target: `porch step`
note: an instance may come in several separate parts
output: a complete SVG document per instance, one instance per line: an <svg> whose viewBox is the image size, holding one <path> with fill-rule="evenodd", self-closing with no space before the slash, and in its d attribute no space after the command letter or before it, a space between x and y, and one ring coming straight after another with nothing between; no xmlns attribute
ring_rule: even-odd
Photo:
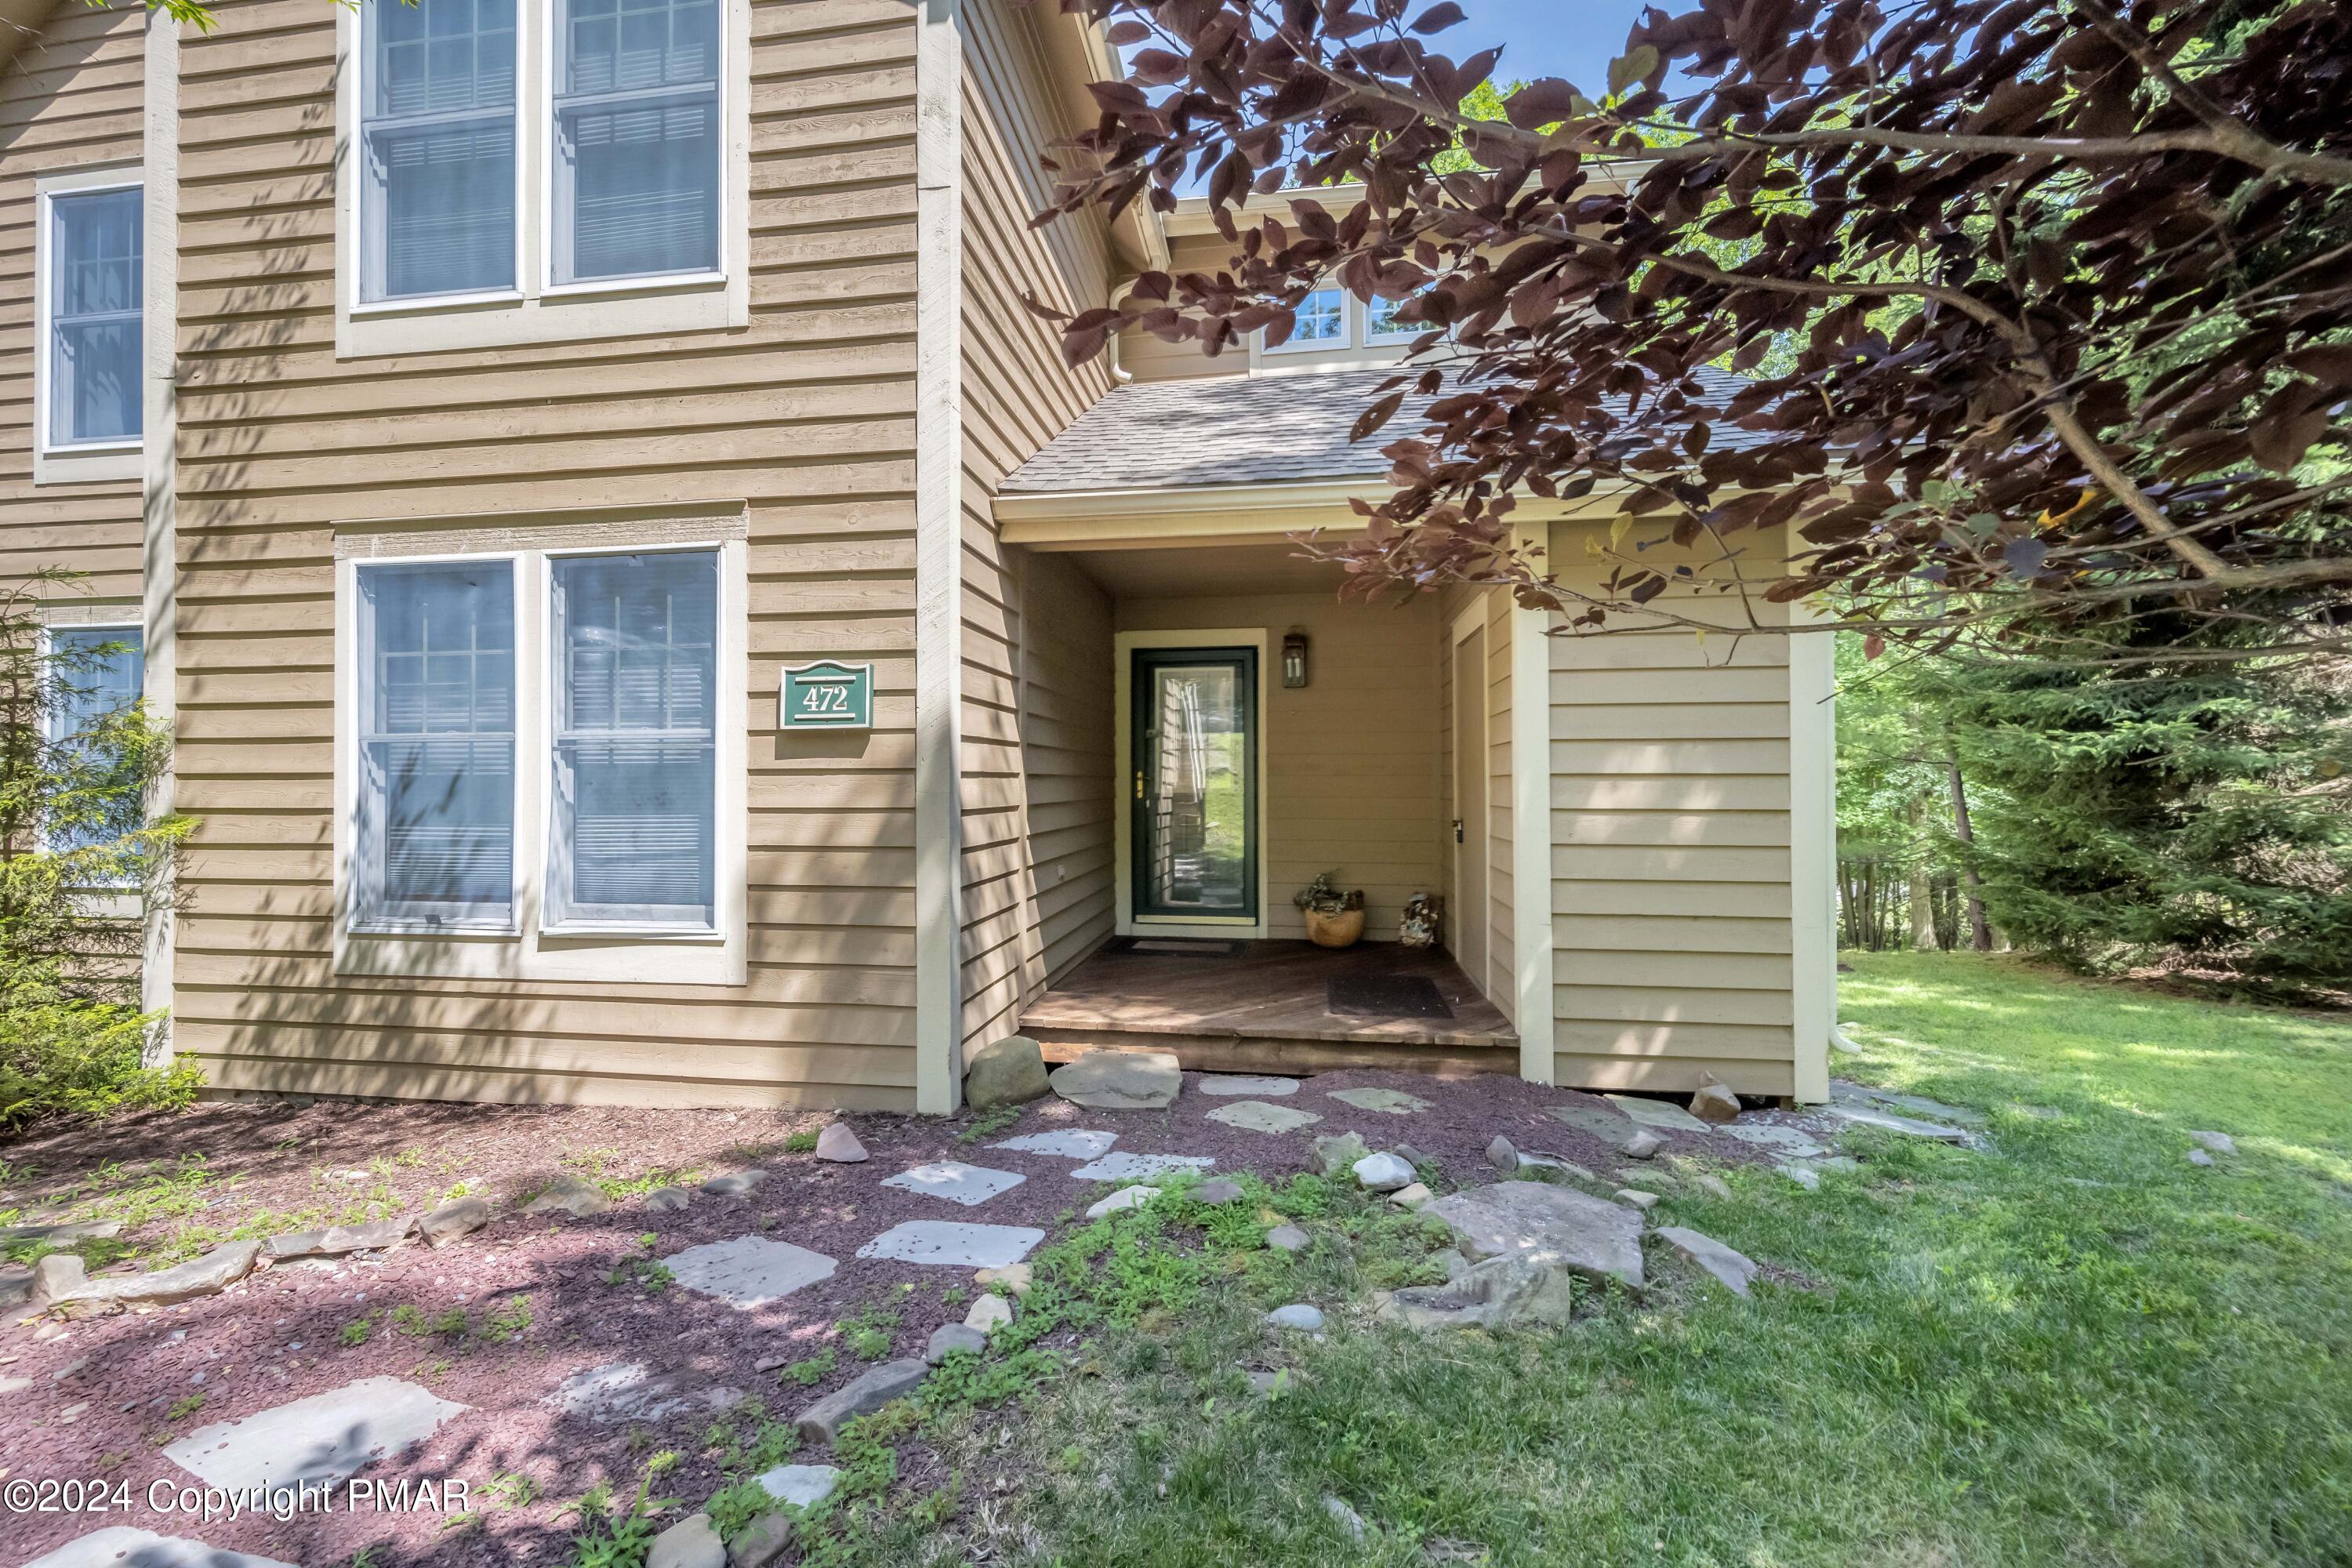
<svg viewBox="0 0 2352 1568"><path fill-rule="evenodd" d="M1512 1034L1490 1034L1471 1042L1445 1044L1381 1038L1313 1038L1285 1035L1126 1029L1096 1025L1067 1026L1024 1022L1021 1032L1038 1041L1045 1061L1059 1065L1093 1050L1172 1053L1185 1070L1307 1076L1355 1068L1417 1072L1445 1078L1494 1074L1514 1077L1519 1070L1518 1039Z"/></svg>

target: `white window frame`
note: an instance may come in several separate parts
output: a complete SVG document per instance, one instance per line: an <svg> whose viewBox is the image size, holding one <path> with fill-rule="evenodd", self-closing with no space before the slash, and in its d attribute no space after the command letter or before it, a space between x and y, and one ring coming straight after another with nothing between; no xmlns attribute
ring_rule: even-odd
<svg viewBox="0 0 2352 1568"><path fill-rule="evenodd" d="M1263 332L1258 340L1265 355L1343 353L1356 346L1358 336L1358 307L1349 291L1334 281L1309 290L1308 297L1318 293L1336 293L1339 301L1339 332L1337 338L1302 339L1293 336L1278 345L1266 343Z"/></svg>
<svg viewBox="0 0 2352 1568"><path fill-rule="evenodd" d="M1407 345L1430 329L1425 324L1407 326L1384 331L1377 329L1375 325L1373 302L1367 301L1360 307L1362 312L1362 341L1365 346L1373 348ZM1401 306L1407 301L1399 300L1392 303Z"/></svg>
<svg viewBox="0 0 2352 1568"><path fill-rule="evenodd" d="M51 421L54 233L54 197L145 187L143 164L135 162L97 165L37 177L35 185L33 482L37 485L132 481L143 478L145 351L145 289L142 289L142 437L117 440L53 445Z"/></svg>
<svg viewBox="0 0 2352 1568"><path fill-rule="evenodd" d="M1313 340L1290 339L1279 345L1268 345L1264 330L1248 334L1249 362L1254 374L1284 374L1376 368L1402 363L1410 345L1425 329L1417 327L1407 331L1374 334L1370 330L1370 307L1337 283L1318 286L1339 289L1342 303L1342 335L1337 339Z"/></svg>
<svg viewBox="0 0 2352 1568"><path fill-rule="evenodd" d="M91 631L138 634L141 643L141 700L147 697L148 666L144 623L136 604L86 605L52 611L39 627L39 657L45 665L56 649L56 633ZM86 898L85 910L95 919L121 920L139 918L144 909L142 890L134 885L105 883L79 889ZM45 738L54 743L66 738L58 728L61 714L45 713L41 720Z"/></svg>
<svg viewBox="0 0 2352 1568"><path fill-rule="evenodd" d="M751 0L719 0L720 53L718 95L721 163L719 186L719 270L709 272L644 276L560 285L553 284L555 0L516 0L517 289L364 302L361 298L363 186L360 137L364 40L360 6L338 6L336 353L341 360L634 335L738 329L749 326L749 204Z"/></svg>
<svg viewBox="0 0 2352 1568"><path fill-rule="evenodd" d="M445 527L344 525L336 538L334 938L337 973L626 984L743 985L747 976L748 547L740 506L698 516L487 522L480 519L444 520ZM716 552L719 631L715 749L714 923L708 930L635 921L547 921L554 775L556 649L551 561L572 555ZM513 919L505 928L460 927L426 931L360 918L352 907L362 768L359 573L369 565L489 561L514 562L516 619Z"/></svg>

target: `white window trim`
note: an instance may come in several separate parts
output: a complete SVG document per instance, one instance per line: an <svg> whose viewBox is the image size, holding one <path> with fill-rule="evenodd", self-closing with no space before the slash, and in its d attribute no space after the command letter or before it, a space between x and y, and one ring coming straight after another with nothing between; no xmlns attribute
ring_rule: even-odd
<svg viewBox="0 0 2352 1568"><path fill-rule="evenodd" d="M54 634L62 631L102 631L137 634L141 639L142 700L145 698L147 669L144 627L138 605L126 603L58 606L48 610L39 629L38 656L45 666L55 648ZM135 885L100 883L76 889L84 900L84 913L103 920L136 920L145 911L142 891ZM45 738L54 743L66 738L58 731L59 714L47 712L41 719Z"/></svg>
<svg viewBox="0 0 2352 1568"><path fill-rule="evenodd" d="M1317 288L1337 288L1341 295L1343 334L1339 340L1289 340L1279 345L1268 346L1264 330L1248 334L1249 368L1255 374L1318 373L1349 369L1369 369L1398 364L1423 329L1377 334L1371 333L1369 306L1336 282Z"/></svg>
<svg viewBox="0 0 2352 1568"><path fill-rule="evenodd" d="M1339 336L1336 339L1301 339L1294 336L1278 344L1267 344L1262 331L1258 337L1261 352L1267 355L1285 355L1344 353L1355 347L1360 335L1359 330L1360 308L1349 291L1333 281L1309 290L1308 295L1326 292L1336 293L1340 302Z"/></svg>
<svg viewBox="0 0 2352 1568"><path fill-rule="evenodd" d="M58 446L51 443L52 321L53 197L144 186L144 169L140 162L96 165L37 177L35 183L33 484L37 485L135 481L143 478L143 438ZM145 291L142 291L143 336Z"/></svg>
<svg viewBox="0 0 2352 1568"><path fill-rule="evenodd" d="M384 533L341 527L336 539L334 950L338 974L613 984L743 985L747 979L748 548L740 507L723 515L650 520L461 520L473 527ZM714 892L717 920L712 931L583 921L545 924L547 839L552 811L553 706L548 696L552 667L550 559L562 555L714 551L719 554L719 628ZM352 857L360 803L358 574L362 565L490 560L516 562L516 735L513 919L507 930L462 929L427 932L353 920Z"/></svg>
<svg viewBox="0 0 2352 1568"><path fill-rule="evenodd" d="M751 0L720 0L721 55L719 89L721 155L719 204L720 269L710 273L657 275L557 286L551 283L553 0L517 0L517 289L362 301L360 129L362 37L359 6L337 7L336 352L340 360L672 332L740 329L749 326L749 269Z"/></svg>

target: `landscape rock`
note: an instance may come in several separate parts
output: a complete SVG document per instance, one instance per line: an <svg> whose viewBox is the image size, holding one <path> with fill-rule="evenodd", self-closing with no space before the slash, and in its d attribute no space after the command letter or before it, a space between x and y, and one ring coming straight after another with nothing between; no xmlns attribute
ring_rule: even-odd
<svg viewBox="0 0 2352 1568"><path fill-rule="evenodd" d="M1680 1226L1661 1227L1656 1234L1682 1254L1739 1296L1748 1296L1748 1282L1757 1271L1757 1266L1751 1259L1725 1245L1696 1231Z"/></svg>
<svg viewBox="0 0 2352 1568"><path fill-rule="evenodd" d="M848 1124L837 1121L828 1125L820 1132L814 1150L814 1157L826 1163L865 1163L870 1156Z"/></svg>
<svg viewBox="0 0 2352 1568"><path fill-rule="evenodd" d="M1265 1321L1273 1326L1309 1332L1321 1331L1325 1322L1324 1313L1310 1304L1300 1303L1283 1306L1267 1313Z"/></svg>
<svg viewBox="0 0 2352 1568"><path fill-rule="evenodd" d="M1646 1127L1636 1130L1622 1146L1622 1151L1628 1158L1647 1159L1654 1157L1664 1145L1664 1140L1654 1131Z"/></svg>
<svg viewBox="0 0 2352 1568"><path fill-rule="evenodd" d="M565 1378L542 1402L551 1409L608 1426L655 1424L683 1413L717 1413L732 1407L745 1397L740 1389L701 1383L685 1373L656 1373L641 1363L608 1363L579 1371Z"/></svg>
<svg viewBox="0 0 2352 1568"><path fill-rule="evenodd" d="M1819 1191L1820 1174L1812 1166L1800 1162L1778 1163L1774 1168L1808 1192Z"/></svg>
<svg viewBox="0 0 2352 1568"><path fill-rule="evenodd" d="M1618 1202L1628 1205L1645 1213L1661 1201L1658 1194L1630 1188L1620 1188L1613 1195Z"/></svg>
<svg viewBox="0 0 2352 1568"><path fill-rule="evenodd" d="M37 1223L0 1227L0 1243L47 1241L61 1244L82 1239L110 1239L118 1236L122 1228L121 1221L98 1221Z"/></svg>
<svg viewBox="0 0 2352 1568"><path fill-rule="evenodd" d="M2214 1165L2215 1162L2212 1154L2203 1148L2198 1148L2189 1151L2186 1157L2189 1163L2193 1165L2209 1167Z"/></svg>
<svg viewBox="0 0 2352 1568"><path fill-rule="evenodd" d="M1147 1184L1139 1184L1121 1189L1089 1206L1086 1211L1086 1217L1092 1220L1141 1206L1160 1195L1161 1189Z"/></svg>
<svg viewBox="0 0 2352 1568"><path fill-rule="evenodd" d="M1692 1094L1688 1109L1700 1121L1711 1123L1727 1123L1737 1120L1742 1109L1737 1095L1719 1081L1712 1080L1712 1075L1703 1074L1700 1087Z"/></svg>
<svg viewBox="0 0 2352 1568"><path fill-rule="evenodd" d="M1181 1071L1177 1057L1170 1053L1134 1053L1096 1049L1052 1071L1048 1080L1052 1090L1065 1100L1091 1110L1159 1110L1171 1104L1181 1091Z"/></svg>
<svg viewBox="0 0 2352 1568"><path fill-rule="evenodd" d="M747 1195L755 1191L764 1179L766 1172L756 1168L715 1175L701 1184L700 1191L712 1195L730 1196Z"/></svg>
<svg viewBox="0 0 2352 1568"><path fill-rule="evenodd" d="M765 1237L749 1235L684 1248L661 1259L679 1287L718 1298L739 1310L751 1311L832 1277L838 1268L835 1258Z"/></svg>
<svg viewBox="0 0 2352 1568"><path fill-rule="evenodd" d="M1806 1158L1825 1154L1829 1151L1803 1128L1755 1121L1750 1118L1735 1124L1723 1125L1717 1131L1748 1144L1771 1150L1786 1157Z"/></svg>
<svg viewBox="0 0 2352 1568"><path fill-rule="evenodd" d="M1328 1179L1337 1177L1371 1152L1361 1138L1353 1131L1340 1134L1318 1137L1313 1141L1312 1148L1319 1174Z"/></svg>
<svg viewBox="0 0 2352 1568"><path fill-rule="evenodd" d="M727 1568L727 1552L708 1514L698 1511L667 1529L656 1538L645 1561L645 1568Z"/></svg>
<svg viewBox="0 0 2352 1568"><path fill-rule="evenodd" d="M2233 1139L2229 1133L2213 1131L2190 1131L2189 1136L2205 1150L2218 1155L2234 1155L2239 1152Z"/></svg>
<svg viewBox="0 0 2352 1568"><path fill-rule="evenodd" d="M963 1326L985 1336L998 1327L1009 1324L1014 1320L1014 1310L1010 1300L992 1292L976 1298L968 1310Z"/></svg>
<svg viewBox="0 0 2352 1568"><path fill-rule="evenodd" d="M1051 1089L1040 1046L1034 1038L1015 1034L992 1042L972 1052L966 1063L964 1096L966 1106L978 1112L1005 1105L1024 1103L1045 1097Z"/></svg>
<svg viewBox="0 0 2352 1568"><path fill-rule="evenodd" d="M1416 1209L1429 1202L1434 1194L1425 1183L1417 1181L1389 1194L1389 1202L1394 1205L1410 1209Z"/></svg>
<svg viewBox="0 0 2352 1568"><path fill-rule="evenodd" d="M1572 1274L1523 1257L1503 1256L1453 1268L1447 1285L1407 1287L1390 1293L1378 1306L1376 1318L1422 1331L1468 1329L1503 1330L1538 1324L1555 1326L1570 1321L1577 1294Z"/></svg>
<svg viewBox="0 0 2352 1568"><path fill-rule="evenodd" d="M950 1354L960 1352L982 1352L987 1346L987 1332L965 1323L943 1324L933 1331L927 1342L924 1359L928 1364L937 1366ZM988 1299L1002 1301L1003 1298L992 1297Z"/></svg>
<svg viewBox="0 0 2352 1568"><path fill-rule="evenodd" d="M984 1288L994 1284L1003 1283L1015 1298L1027 1295L1033 1287L1034 1267L1024 1261L997 1268L982 1268L975 1273L974 1283Z"/></svg>
<svg viewBox="0 0 2352 1568"><path fill-rule="evenodd" d="M1213 1097L1281 1098L1297 1094L1299 1086L1297 1079L1282 1077L1233 1074L1203 1074L1197 1084L1200 1092Z"/></svg>
<svg viewBox="0 0 2352 1568"><path fill-rule="evenodd" d="M1359 1184L1366 1190L1380 1193L1393 1192L1413 1183L1416 1173L1412 1165L1396 1154L1386 1152L1370 1153L1353 1163L1351 1169Z"/></svg>
<svg viewBox="0 0 2352 1568"><path fill-rule="evenodd" d="M252 1271L259 1256L262 1243L255 1239L229 1243L166 1270L89 1281L53 1303L71 1315L121 1310L132 1306L158 1307L217 1293Z"/></svg>
<svg viewBox="0 0 2352 1568"><path fill-rule="evenodd" d="M469 1406L441 1398L418 1384L390 1376L375 1376L247 1415L218 1422L189 1433L162 1449L162 1457L210 1486L233 1490L339 1481L373 1462L425 1441Z"/></svg>
<svg viewBox="0 0 2352 1568"><path fill-rule="evenodd" d="M1620 1185L1648 1191L1675 1185L1674 1175L1667 1170L1658 1166L1644 1170L1622 1168L1614 1173L1614 1178Z"/></svg>
<svg viewBox="0 0 2352 1568"><path fill-rule="evenodd" d="M1969 1108L1950 1105L1927 1097L1893 1091L1834 1078L1831 1083L1832 1100L1853 1103L1866 1102L1921 1116L1980 1127L1988 1119L1983 1111Z"/></svg>
<svg viewBox="0 0 2352 1568"><path fill-rule="evenodd" d="M1271 1249L1292 1253L1305 1250L1309 1244L1310 1238L1306 1231L1294 1225L1285 1224L1270 1228L1265 1235L1265 1244Z"/></svg>
<svg viewBox="0 0 2352 1568"><path fill-rule="evenodd" d="M1518 1256L1538 1264L1599 1279L1615 1279L1636 1288L1643 1284L1640 1215L1622 1205L1562 1186L1526 1182L1504 1182L1446 1195L1424 1205L1420 1213L1444 1220L1454 1231L1464 1254L1477 1262L1495 1256Z"/></svg>
<svg viewBox="0 0 2352 1568"><path fill-rule="evenodd" d="M1407 1115L1428 1110L1431 1104L1418 1097L1400 1090L1376 1087L1361 1087L1330 1091L1329 1097L1364 1110L1391 1115Z"/></svg>
<svg viewBox="0 0 2352 1568"><path fill-rule="evenodd" d="M1240 1130L1273 1134L1285 1133L1320 1122L1323 1119L1320 1115L1291 1107L1254 1100L1244 1100L1219 1106L1206 1113L1208 1120Z"/></svg>
<svg viewBox="0 0 2352 1568"><path fill-rule="evenodd" d="M9 1266L0 1268L0 1308L12 1308L28 1301L32 1291L33 1277L30 1268Z"/></svg>
<svg viewBox="0 0 2352 1568"><path fill-rule="evenodd" d="M410 1215L358 1226L336 1226L316 1230L285 1234L268 1238L263 1245L263 1255L274 1261L307 1257L338 1255L356 1251L391 1248L401 1244L416 1228L417 1217Z"/></svg>
<svg viewBox="0 0 2352 1568"><path fill-rule="evenodd" d="M1519 1170L1548 1172L1588 1181L1596 1179L1593 1172L1582 1165L1556 1155L1532 1152L1521 1152L1518 1156Z"/></svg>
<svg viewBox="0 0 2352 1568"><path fill-rule="evenodd" d="M586 1217L605 1212L612 1207L611 1200L596 1186L575 1174L566 1173L557 1176L542 1193L526 1205L522 1212L527 1215L562 1212L575 1217Z"/></svg>
<svg viewBox="0 0 2352 1568"><path fill-rule="evenodd" d="M1546 1113L1565 1124L1620 1149L1636 1130L1636 1124L1621 1111L1605 1102L1580 1099L1545 1107Z"/></svg>
<svg viewBox="0 0 2352 1568"><path fill-rule="evenodd" d="M40 1258L33 1265L29 1283L28 1305L36 1311L45 1310L86 1285L86 1266L82 1258L71 1253L52 1253Z"/></svg>
<svg viewBox="0 0 2352 1568"><path fill-rule="evenodd" d="M1239 1183L1224 1178L1218 1178L1200 1184L1190 1190L1186 1195L1193 1202L1210 1206L1219 1206L1242 1200L1245 1194Z"/></svg>
<svg viewBox="0 0 2352 1568"><path fill-rule="evenodd" d="M665 1186L647 1193L642 1200L642 1206L655 1212L678 1212L688 1209L692 1202L693 1194L682 1188L675 1186Z"/></svg>
<svg viewBox="0 0 2352 1568"><path fill-rule="evenodd" d="M1515 1173L1519 1167L1520 1156L1514 1144L1506 1137L1498 1135L1488 1144L1486 1152L1488 1162L1499 1173L1507 1175Z"/></svg>
<svg viewBox="0 0 2352 1568"><path fill-rule="evenodd" d="M1325 1511L1351 1541L1360 1542L1365 1537L1368 1527L1359 1513L1338 1496L1327 1495L1322 1500Z"/></svg>
<svg viewBox="0 0 2352 1568"><path fill-rule="evenodd" d="M1734 1195L1731 1188L1720 1176L1711 1173L1702 1172L1691 1175L1692 1184L1712 1196L1727 1199Z"/></svg>
<svg viewBox="0 0 2352 1568"><path fill-rule="evenodd" d="M1662 1100L1653 1100L1635 1095L1610 1094L1602 1097L1633 1121L1645 1127L1679 1131L1706 1131L1707 1124L1680 1107Z"/></svg>
<svg viewBox="0 0 2352 1568"><path fill-rule="evenodd" d="M1417 1168L1424 1166L1435 1167L1436 1163L1433 1156L1408 1142L1397 1142L1391 1150L1396 1155Z"/></svg>
<svg viewBox="0 0 2352 1568"><path fill-rule="evenodd" d="M730 1568L766 1568L782 1557L793 1536L793 1520L782 1510L760 1515L743 1531L728 1549L727 1562Z"/></svg>
<svg viewBox="0 0 2352 1568"><path fill-rule="evenodd" d="M1976 1144L1976 1137L1964 1128L1942 1124L1880 1109L1874 1104L1833 1101L1822 1109L1824 1113L1845 1122L1899 1132L1909 1136L1965 1147Z"/></svg>
<svg viewBox="0 0 2352 1568"><path fill-rule="evenodd" d="M425 1214L418 1221L418 1232L428 1244L436 1247L458 1239L486 1226L491 1217L490 1205L484 1198L466 1197L444 1205Z"/></svg>
<svg viewBox="0 0 2352 1568"><path fill-rule="evenodd" d="M797 1418L796 1428L804 1441L830 1444L835 1440L842 1426L851 1420L870 1415L916 1389L929 1370L922 1360L906 1359L877 1365L847 1385L813 1405Z"/></svg>

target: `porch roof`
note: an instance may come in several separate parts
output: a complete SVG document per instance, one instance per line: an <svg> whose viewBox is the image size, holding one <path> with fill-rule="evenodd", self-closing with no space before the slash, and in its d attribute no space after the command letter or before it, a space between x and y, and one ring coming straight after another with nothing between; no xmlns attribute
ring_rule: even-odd
<svg viewBox="0 0 2352 1568"><path fill-rule="evenodd" d="M1349 439L1355 423L1398 366L1359 370L1257 375L1238 374L1136 383L1116 387L1003 481L1000 490L1007 495L1231 486L1377 478L1387 467L1379 448L1411 429L1432 400L1410 395L1384 429L1360 442ZM1767 438L1762 433L1719 426L1717 446L1741 447ZM1698 376L1719 397L1737 378L1704 370Z"/></svg>

